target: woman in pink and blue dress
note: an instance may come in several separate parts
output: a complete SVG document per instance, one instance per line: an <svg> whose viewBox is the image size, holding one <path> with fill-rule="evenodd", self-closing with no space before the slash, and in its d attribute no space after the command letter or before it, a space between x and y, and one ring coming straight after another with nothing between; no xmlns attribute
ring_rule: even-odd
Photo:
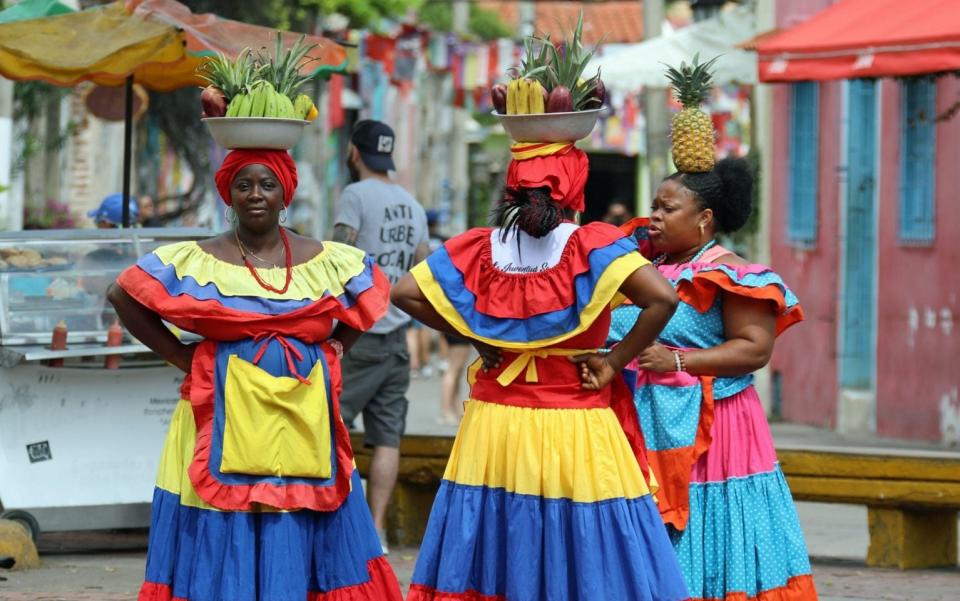
<svg viewBox="0 0 960 601"><path fill-rule="evenodd" d="M668 528L693 599L716 601L811 601L817 598L806 549L793 500L778 464L768 425L751 374L768 363L776 336L803 318L797 298L772 269L748 262L717 243L717 234L735 232L747 222L751 211L753 179L746 161L726 158L706 173L675 173L660 183L650 217L635 219L622 227L633 234L643 252L678 291L680 306L656 341L641 353L632 367L638 369L634 397L652 471L661 485L657 505ZM609 342L619 343L643 312L637 306L622 306L614 311Z"/></svg>

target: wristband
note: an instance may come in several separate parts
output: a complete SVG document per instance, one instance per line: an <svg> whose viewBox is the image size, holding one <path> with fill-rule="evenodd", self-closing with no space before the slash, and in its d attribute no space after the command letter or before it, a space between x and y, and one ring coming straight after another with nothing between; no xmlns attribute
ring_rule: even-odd
<svg viewBox="0 0 960 601"><path fill-rule="evenodd" d="M338 359L343 357L344 351L343 347L342 342L337 339L333 338L329 338L326 342L333 348L336 354Z"/></svg>

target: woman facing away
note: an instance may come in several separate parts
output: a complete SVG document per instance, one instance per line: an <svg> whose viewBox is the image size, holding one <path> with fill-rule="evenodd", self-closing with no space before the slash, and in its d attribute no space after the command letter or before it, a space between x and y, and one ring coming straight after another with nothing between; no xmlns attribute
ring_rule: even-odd
<svg viewBox="0 0 960 601"><path fill-rule="evenodd" d="M807 601L817 599L809 561L794 502L778 464L768 425L751 374L769 361L777 334L804 318L797 299L776 273L761 265L752 264L716 243L716 234L735 232L747 222L751 211L753 178L744 159L723 159L708 173L673 173L658 188L650 218L636 219L626 225L644 252L677 290L681 304L657 340L638 355L635 401L651 467L660 484L658 506L669 531L693 599ZM645 310L637 306L622 306L614 311L609 341L622 344Z"/></svg>
<svg viewBox="0 0 960 601"><path fill-rule="evenodd" d="M349 436L339 413L341 353L386 311L389 283L361 250L335 243L317 241L287 232L281 225L297 184L296 166L287 152L276 150L236 150L227 155L215 178L233 229L207 240L162 246L122 273L108 294L121 319L135 337L187 374L163 449L154 495L145 580L139 601L398 601L401 597L398 583L382 552L354 465ZM183 344L162 324L161 319L204 337L199 344Z"/></svg>
<svg viewBox="0 0 960 601"><path fill-rule="evenodd" d="M681 600L688 597L677 562L650 493L641 454L642 442L621 368L653 340L675 308L676 295L618 228L598 222L580 228L572 219L582 208L588 161L571 143L526 160L516 160L526 149L515 147L507 178L507 193L494 214L495 228L475 228L448 241L393 287L392 302L431 328L471 339L483 358L470 369L471 394L429 520L407 601L587 601ZM605 355L595 352L605 343L611 309L625 297L645 310L616 349Z"/></svg>

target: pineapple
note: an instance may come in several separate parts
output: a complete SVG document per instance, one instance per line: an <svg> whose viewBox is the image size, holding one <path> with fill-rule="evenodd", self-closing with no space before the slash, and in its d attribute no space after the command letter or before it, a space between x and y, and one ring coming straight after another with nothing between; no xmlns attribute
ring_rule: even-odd
<svg viewBox="0 0 960 601"><path fill-rule="evenodd" d="M259 76L259 69L254 61L249 48L244 48L238 55L235 60L231 60L222 53L213 58L202 63L197 70L199 76L223 92L227 99L231 99L235 96L247 92Z"/></svg>
<svg viewBox="0 0 960 601"><path fill-rule="evenodd" d="M276 35L274 51L272 56L261 51L259 55L259 62L262 66L262 78L272 84L277 92L291 99L296 98L298 90L305 84L314 79L320 73L316 71L307 75L301 74L306 67L319 59L307 55L319 45L305 43L305 35L301 35L291 46L288 50L284 50L282 34L278 31Z"/></svg>
<svg viewBox="0 0 960 601"><path fill-rule="evenodd" d="M715 164L715 135L711 119L700 109L700 105L709 96L712 85L712 77L711 68L719 56L703 64L698 64L699 56L695 55L691 66L682 61L679 69L668 66L666 73L675 90L676 97L683 107L681 111L673 116L671 124L672 146L672 155L675 166L680 172L691 173L709 172Z"/></svg>

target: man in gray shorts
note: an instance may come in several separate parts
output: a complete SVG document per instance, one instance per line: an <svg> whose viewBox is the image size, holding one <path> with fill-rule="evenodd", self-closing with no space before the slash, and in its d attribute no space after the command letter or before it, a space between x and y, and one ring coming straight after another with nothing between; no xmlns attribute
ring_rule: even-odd
<svg viewBox="0 0 960 601"><path fill-rule="evenodd" d="M391 181L388 171L395 170L391 155L394 145L394 132L382 122L365 120L356 123L347 153L347 163L353 183L345 187L340 197L333 236L334 240L351 244L369 253L393 285L416 263L426 257L428 250L427 220L422 206L402 187ZM343 389L340 397L341 411L345 423L351 427L357 415L362 413L366 446L374 447L367 487L368 503L385 552L384 521L387 506L395 486L399 464L399 442L404 431L408 402L406 396L410 379L410 358L406 343L406 330L410 323L410 317L391 305L386 315L356 341L342 361Z"/></svg>

